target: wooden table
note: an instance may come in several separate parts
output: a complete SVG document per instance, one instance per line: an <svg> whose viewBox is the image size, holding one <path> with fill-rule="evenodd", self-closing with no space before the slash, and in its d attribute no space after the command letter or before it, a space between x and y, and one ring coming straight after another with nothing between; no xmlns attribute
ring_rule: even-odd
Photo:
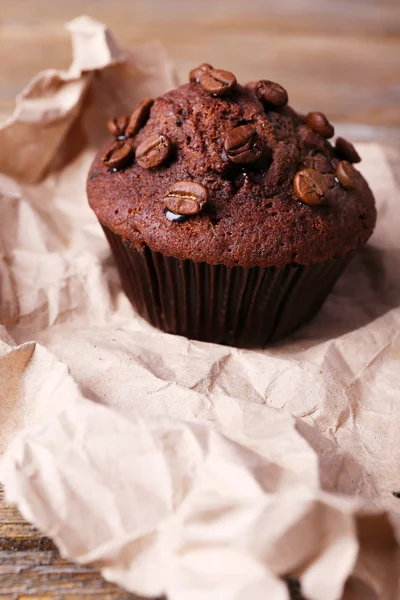
<svg viewBox="0 0 400 600"><path fill-rule="evenodd" d="M59 554L57 549L50 539L44 537L33 527L26 522L15 508L6 506L3 500L3 493L0 487L0 600L40 600L49 598L67 600L93 600L99 598L106 600L133 600L135 596L121 590L112 584L105 582L97 572L90 568L76 565L62 559Z"/></svg>
<svg viewBox="0 0 400 600"><path fill-rule="evenodd" d="M334 123L342 123L356 139L383 140L393 161L399 161L396 151L400 146L400 4L398 0L217 0L0 0L0 117L9 116L15 97L35 72L48 67L66 68L70 61L70 42L62 23L84 13L107 23L121 44L130 45L160 38L175 62L180 80L185 81L190 68L204 61L234 71L241 82L262 78L276 80L288 88L292 105L304 112L314 109L324 111ZM0 489L0 600L57 598L66 600L127 599L133 596L106 582L92 569L71 564L61 558L52 542L26 523L15 509L5 506Z"/></svg>

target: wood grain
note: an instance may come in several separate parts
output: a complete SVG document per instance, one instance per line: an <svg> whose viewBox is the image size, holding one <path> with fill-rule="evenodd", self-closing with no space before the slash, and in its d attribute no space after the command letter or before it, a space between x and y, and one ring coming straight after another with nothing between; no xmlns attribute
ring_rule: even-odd
<svg viewBox="0 0 400 600"><path fill-rule="evenodd" d="M49 67L67 68L71 59L70 39L62 24L84 13L108 24L120 43L127 46L157 39L163 42L175 64L181 82L186 81L189 69L203 61L234 71L240 82L263 78L279 81L289 90L291 103L300 111L323 110L335 124L341 123L351 139L385 141L392 164L399 167L400 127L400 2L396 0L234 0L51 0L0 0L0 118L10 115L16 96L36 72ZM134 596L106 582L91 568L72 564L61 558L53 543L24 521L16 509L5 506L0 487L0 600L28 600L36 599L93 600L97 598L116 600L133 600ZM291 583L291 597L300 599L298 587Z"/></svg>
<svg viewBox="0 0 400 600"><path fill-rule="evenodd" d="M3 492L0 486L0 600L17 600L51 598L61 598L65 600L91 600L95 597L107 600L137 600L137 597L122 590L112 584L104 581L96 571L88 567L73 564L61 558L57 549L51 540L41 536L39 532L25 521L14 507L9 507L4 503Z"/></svg>
<svg viewBox="0 0 400 600"><path fill-rule="evenodd" d="M4 85L0 86L0 113L9 112L16 94L38 70L49 67L67 67L70 61L70 41L62 23L84 13L106 22L122 44L127 45L158 39L163 42L176 65L180 80L185 81L190 68L205 61L234 71L242 82L260 78L276 79L289 90L291 103L302 112L314 109L325 111L334 122L367 123L371 125L400 126L400 3L396 0L271 0L200 0L196 1L172 0L99 0L93 1L3 0L1 7L0 63Z"/></svg>

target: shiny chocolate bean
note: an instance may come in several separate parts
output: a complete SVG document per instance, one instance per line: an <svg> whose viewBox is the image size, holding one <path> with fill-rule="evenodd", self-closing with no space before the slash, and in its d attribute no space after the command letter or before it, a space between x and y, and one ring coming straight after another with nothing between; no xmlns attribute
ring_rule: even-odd
<svg viewBox="0 0 400 600"><path fill-rule="evenodd" d="M116 138L125 136L125 132L129 121L129 117L124 115L122 117L110 119L107 123L107 127L110 133Z"/></svg>
<svg viewBox="0 0 400 600"><path fill-rule="evenodd" d="M342 186L346 189L357 189L360 185L361 181L361 177L360 173L356 170L350 162L343 160L337 165L336 170L336 176Z"/></svg>
<svg viewBox="0 0 400 600"><path fill-rule="evenodd" d="M121 142L115 142L105 153L102 158L103 163L109 168L118 170L125 166L130 162L131 162L134 156L134 151L131 145L127 143Z"/></svg>
<svg viewBox="0 0 400 600"><path fill-rule="evenodd" d="M189 81L192 82L198 83L200 81L200 77L205 73L211 71L213 68L210 64L204 63L203 64L196 68L190 71L189 76Z"/></svg>
<svg viewBox="0 0 400 600"><path fill-rule="evenodd" d="M126 137L132 137L144 126L146 122L149 117L150 111L154 101L150 98L145 98L136 106L131 115L125 133Z"/></svg>
<svg viewBox="0 0 400 600"><path fill-rule="evenodd" d="M199 213L207 201L208 197L208 191L204 186L198 183L190 181L179 181L169 187L164 198L164 202L165 206L169 211L179 215L195 215Z"/></svg>
<svg viewBox="0 0 400 600"><path fill-rule="evenodd" d="M296 194L302 202L311 205L319 205L324 201L324 197L327 191L327 187L323 175L314 169L305 169L296 173L294 180L294 187Z"/></svg>
<svg viewBox="0 0 400 600"><path fill-rule="evenodd" d="M169 138L163 134L154 134L143 141L136 149L136 162L142 167L148 169L156 167L162 164L169 156L172 150L172 144Z"/></svg>
<svg viewBox="0 0 400 600"><path fill-rule="evenodd" d="M309 112L306 117L306 122L309 127L315 132L327 139L333 137L334 133L334 128L328 120L326 116L321 112Z"/></svg>
<svg viewBox="0 0 400 600"><path fill-rule="evenodd" d="M261 156L262 150L260 142L256 131L254 127L250 125L243 125L232 129L228 134L224 146L227 156L231 162L238 164L249 164L253 163Z"/></svg>
<svg viewBox="0 0 400 600"><path fill-rule="evenodd" d="M286 90L279 84L271 81L265 80L261 80L256 83L255 88L255 92L257 97L268 107L282 107L287 104L288 100L288 95Z"/></svg>
<svg viewBox="0 0 400 600"><path fill-rule="evenodd" d="M361 161L361 158L356 150L353 145L342 137L338 137L336 141L335 147L338 154L344 159L351 163L357 163Z"/></svg>
<svg viewBox="0 0 400 600"><path fill-rule="evenodd" d="M213 69L200 76L200 85L205 91L214 95L223 96L231 92L236 85L237 81L233 73L223 70L217 69Z"/></svg>

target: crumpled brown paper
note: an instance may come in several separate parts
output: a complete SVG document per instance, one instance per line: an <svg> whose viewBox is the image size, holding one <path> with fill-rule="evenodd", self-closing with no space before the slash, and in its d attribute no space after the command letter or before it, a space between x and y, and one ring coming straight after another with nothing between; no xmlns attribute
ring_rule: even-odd
<svg viewBox="0 0 400 600"><path fill-rule="evenodd" d="M79 562L97 564L105 577L137 593L152 596L166 593L171 600L283 600L289 597L282 576L299 577L304 594L312 600L399 598L400 501L391 492L400 490L400 223L399 194L381 147L360 143L361 167L376 194L380 220L371 242L352 262L316 319L289 339L263 351L239 350L162 334L134 315L121 290L107 244L85 197L85 177L94 153L107 134L103 125L108 117L127 112L145 95L156 96L175 84L172 68L159 44L123 53L104 26L83 16L69 24L75 58L68 72L46 71L36 76L18 100L14 116L0 129L0 316L4 327L0 332L1 477L10 502L16 502L25 517L54 539L63 555Z"/></svg>

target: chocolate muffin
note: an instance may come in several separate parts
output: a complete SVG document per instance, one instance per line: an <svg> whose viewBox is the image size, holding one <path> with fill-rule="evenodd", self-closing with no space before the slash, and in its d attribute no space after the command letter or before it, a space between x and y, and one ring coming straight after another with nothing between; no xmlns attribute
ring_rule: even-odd
<svg viewBox="0 0 400 600"><path fill-rule="evenodd" d="M238 346L260 346L289 334L314 316L356 250L366 243L374 228L376 217L374 198L366 182L352 164L361 159L352 145L340 137L333 148L328 139L334 135L334 128L321 112L312 112L304 117L289 107L287 91L276 83L264 80L240 86L232 73L202 65L190 73L190 82L154 100L146 98L133 111L132 115L111 119L107 125L115 139L97 155L89 173L87 187L89 202L104 230L116 260L124 290L138 313L151 323L165 331L193 338Z"/></svg>

